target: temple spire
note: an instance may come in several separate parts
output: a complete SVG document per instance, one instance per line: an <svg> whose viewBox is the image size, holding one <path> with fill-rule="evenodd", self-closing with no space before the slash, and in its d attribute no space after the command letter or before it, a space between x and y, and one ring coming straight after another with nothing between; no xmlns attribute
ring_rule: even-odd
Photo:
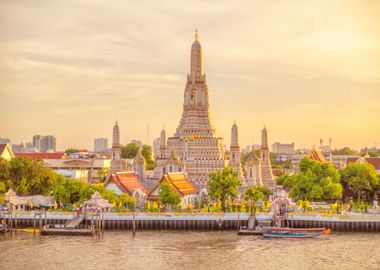
<svg viewBox="0 0 380 270"><path fill-rule="evenodd" d="M202 68L202 49L199 41L198 40L198 32L196 29L194 38L195 38L191 48L191 62L190 73L192 81L196 80L200 80L202 76L203 71Z"/></svg>

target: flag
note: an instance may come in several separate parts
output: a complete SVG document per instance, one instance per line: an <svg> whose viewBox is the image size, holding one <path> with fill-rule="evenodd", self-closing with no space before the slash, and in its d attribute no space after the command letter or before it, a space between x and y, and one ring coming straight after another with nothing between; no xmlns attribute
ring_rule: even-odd
<svg viewBox="0 0 380 270"><path fill-rule="evenodd" d="M182 200L180 203L180 208L183 209L184 207Z"/></svg>
<svg viewBox="0 0 380 270"><path fill-rule="evenodd" d="M147 204L147 210L150 210L151 206L149 201Z"/></svg>
<svg viewBox="0 0 380 270"><path fill-rule="evenodd" d="M189 210L190 208L191 210L192 206L190 202L187 202L187 205L186 205Z"/></svg>
<svg viewBox="0 0 380 270"><path fill-rule="evenodd" d="M158 208L158 205L155 201L153 204L153 208L156 209Z"/></svg>
<svg viewBox="0 0 380 270"><path fill-rule="evenodd" d="M33 207L34 207L31 199L29 202L29 206L31 210Z"/></svg>
<svg viewBox="0 0 380 270"><path fill-rule="evenodd" d="M120 201L118 207L121 208L123 206L122 201Z"/></svg>
<svg viewBox="0 0 380 270"><path fill-rule="evenodd" d="M54 209L57 209L58 207L57 203L58 202L54 201Z"/></svg>
<svg viewBox="0 0 380 270"><path fill-rule="evenodd" d="M115 208L116 207L116 203L114 201L111 206L111 208Z"/></svg>
<svg viewBox="0 0 380 270"><path fill-rule="evenodd" d="M221 205L221 201L219 200L218 206L220 209Z"/></svg>

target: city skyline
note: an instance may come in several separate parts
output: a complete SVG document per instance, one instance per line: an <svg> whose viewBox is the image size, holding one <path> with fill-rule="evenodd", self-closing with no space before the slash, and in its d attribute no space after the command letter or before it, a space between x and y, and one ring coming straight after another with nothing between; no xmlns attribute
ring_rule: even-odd
<svg viewBox="0 0 380 270"><path fill-rule="evenodd" d="M230 129L235 118L239 127L239 139L242 146L259 142L262 125L267 125L269 142L296 143L297 148L317 146L321 136L326 144L332 138L334 148L349 146L357 149L379 143L380 126L376 117L380 102L380 57L379 18L375 4L359 4L353 1L323 1L316 3L294 1L271 4L240 2L225 2L216 8L211 2L201 2L205 9L195 13L186 11L190 5L183 2L169 5L165 1L160 5L147 1L138 4L117 2L112 6L102 2L89 6L83 14L78 10L84 3L79 1L68 4L40 1L35 4L0 2L3 12L0 27L0 113L5 116L0 119L1 137L10 137L12 143L27 142L36 134L54 134L57 138L57 149L62 150L71 146L91 149L94 138L103 137L111 139L113 122L119 120L122 144L138 138L146 143L148 125L151 145L164 124L169 137L174 133L182 111L183 91L189 67L189 49L193 40L193 32L196 27L203 46L204 68L209 86L211 113L217 135L223 137L226 145L230 145ZM103 17L96 16L103 3L107 8ZM45 17L41 18L39 4L43 6ZM54 19L56 24L52 25L47 22Z"/></svg>

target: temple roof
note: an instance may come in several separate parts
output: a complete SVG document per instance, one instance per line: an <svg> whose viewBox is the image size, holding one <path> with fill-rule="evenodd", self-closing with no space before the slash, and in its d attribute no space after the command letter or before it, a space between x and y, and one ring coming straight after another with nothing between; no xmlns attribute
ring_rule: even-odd
<svg viewBox="0 0 380 270"><path fill-rule="evenodd" d="M260 162L259 161L259 160L255 152L256 151L253 151L249 158L247 162L247 167L253 166L254 165Z"/></svg>
<svg viewBox="0 0 380 270"><path fill-rule="evenodd" d="M143 193L147 193L147 191L143 185L142 184L138 176L135 172L118 172L112 174L105 184L105 186L112 182L116 184L120 189L122 191L131 195L138 189L140 189Z"/></svg>
<svg viewBox="0 0 380 270"><path fill-rule="evenodd" d="M161 183L164 182L168 183L179 196L182 197L189 194L195 194L198 192L196 188L189 182L186 176L183 172L179 172L181 173L168 173L163 176L156 186L148 196L149 201L150 200L158 200L159 196L157 195L157 191Z"/></svg>
<svg viewBox="0 0 380 270"><path fill-rule="evenodd" d="M182 172L180 173L170 173L166 174L163 176L163 180L164 180L174 187L179 193L181 195L193 194L197 192L196 188L188 181L186 175Z"/></svg>
<svg viewBox="0 0 380 270"><path fill-rule="evenodd" d="M179 166L183 166L182 162L179 159L175 150L173 149L169 158L165 164L167 165L168 164L175 164Z"/></svg>
<svg viewBox="0 0 380 270"><path fill-rule="evenodd" d="M327 162L327 161L322 151L318 151L314 148L311 153L310 156L311 159L316 161L323 162Z"/></svg>
<svg viewBox="0 0 380 270"><path fill-rule="evenodd" d="M376 170L380 170L380 157L350 157L348 158L347 159L347 164L351 163L360 162L366 162L371 164L375 169Z"/></svg>

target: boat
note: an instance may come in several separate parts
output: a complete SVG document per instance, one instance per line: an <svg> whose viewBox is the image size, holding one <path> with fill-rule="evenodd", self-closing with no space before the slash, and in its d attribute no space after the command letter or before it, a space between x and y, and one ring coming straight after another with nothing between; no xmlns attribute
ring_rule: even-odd
<svg viewBox="0 0 380 270"><path fill-rule="evenodd" d="M8 228L6 224L0 224L0 233L4 233L8 231Z"/></svg>
<svg viewBox="0 0 380 270"><path fill-rule="evenodd" d="M266 228L266 230L264 234L263 233L263 237L268 238L313 238L318 237L324 234L329 234L332 232L328 229L324 228L286 228L268 227L270 228Z"/></svg>

